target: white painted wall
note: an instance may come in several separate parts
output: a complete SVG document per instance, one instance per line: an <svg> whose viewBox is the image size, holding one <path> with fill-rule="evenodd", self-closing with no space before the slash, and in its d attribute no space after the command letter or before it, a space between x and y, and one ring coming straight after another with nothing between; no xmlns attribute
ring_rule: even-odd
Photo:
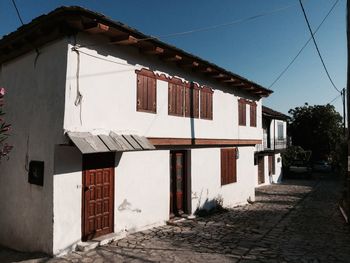
<svg viewBox="0 0 350 263"><path fill-rule="evenodd" d="M192 166L191 170L192 198L192 212L194 213L197 208L210 208L214 199L219 198L223 198L223 205L227 207L232 207L238 205L246 204L249 197L253 202L255 199L255 194L254 190L255 184L254 155L254 147L239 147L239 158L237 161L237 182L221 186L221 155L220 148L194 149L191 150L191 162Z"/></svg>
<svg viewBox="0 0 350 263"><path fill-rule="evenodd" d="M274 140L278 141L278 123L284 124L283 125L283 139L286 140L287 136L287 125L286 121L281 120L273 119L270 124L270 135L271 145L272 149L274 145Z"/></svg>
<svg viewBox="0 0 350 263"><path fill-rule="evenodd" d="M0 74L0 86L7 88L6 101L6 120L12 124L11 136L7 142L14 146L8 161L3 160L0 166L0 212L0 244L19 250L32 251L41 251L52 254L53 224L53 191L54 149L56 144L62 143L63 139L64 87L66 82L67 44L66 40L60 40L40 48L40 55L36 59L36 52L31 52L1 65ZM28 166L30 160L45 161L44 182L44 187L28 184Z"/></svg>
<svg viewBox="0 0 350 263"><path fill-rule="evenodd" d="M249 107L247 107L247 127L238 127L238 98L241 96L252 99L248 94L234 91L193 73L187 72L171 63L166 63L152 56L142 55L136 48L119 46L103 45L104 41L103 37L98 38L79 34L77 42L82 45L98 44L90 49L86 47L80 49L80 66L79 81L80 91L83 97L81 105L75 106L77 87L76 71L77 67L77 53L71 50L71 45L69 46L68 59L68 76L66 88L66 103L64 129L72 131L108 131L112 130L123 133L133 133L151 137L198 138L251 139L262 139L261 118L257 118L257 127L249 127ZM206 85L215 89L213 100L213 120L195 119L192 123L190 118L172 116L168 116L168 83L157 79L157 114L136 112L136 76L135 69L148 68L159 73L163 73L173 76L177 76L189 81L195 81L202 85ZM261 102L260 99L257 103L258 116L261 116Z"/></svg>
<svg viewBox="0 0 350 263"><path fill-rule="evenodd" d="M54 205L53 248L53 255L62 254L74 250L77 242L81 241L82 226L81 222L82 214L82 155L76 147L72 146L56 146L55 150L54 161Z"/></svg>
<svg viewBox="0 0 350 263"><path fill-rule="evenodd" d="M117 154L116 158L115 185L115 232L124 231L128 233L164 224L169 218L170 179L169 154L169 150L158 150L156 151L146 151Z"/></svg>

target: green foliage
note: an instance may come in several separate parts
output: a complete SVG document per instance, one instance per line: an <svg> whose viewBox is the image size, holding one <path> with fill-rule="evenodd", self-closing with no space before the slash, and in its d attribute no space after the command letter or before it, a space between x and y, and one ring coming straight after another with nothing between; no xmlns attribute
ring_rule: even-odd
<svg viewBox="0 0 350 263"><path fill-rule="evenodd" d="M339 145L343 140L342 118L332 105L329 104L325 105L317 105L311 106L306 103L301 107L297 107L288 111L291 117L288 129L289 132L292 137L293 145L301 146L303 149L312 151L312 160L325 160L329 159L333 156Z"/></svg>
<svg viewBox="0 0 350 263"><path fill-rule="evenodd" d="M300 161L304 163L308 163L310 159L311 155L311 151L305 151L302 147L298 146L291 146L287 148L286 151L282 153L283 165L283 166L287 168L291 166L296 161Z"/></svg>

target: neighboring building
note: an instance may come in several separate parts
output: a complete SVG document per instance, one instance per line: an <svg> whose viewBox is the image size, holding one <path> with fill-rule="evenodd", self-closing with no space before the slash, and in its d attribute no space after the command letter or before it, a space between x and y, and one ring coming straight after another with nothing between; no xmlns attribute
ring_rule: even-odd
<svg viewBox="0 0 350 263"><path fill-rule="evenodd" d="M256 185L259 186L273 183L277 183L281 182L282 178L282 159L281 154L287 147L287 122L288 116L267 107L262 106L262 117L263 139L263 143L256 145L255 163L257 166L257 170Z"/></svg>
<svg viewBox="0 0 350 263"><path fill-rule="evenodd" d="M80 240L89 240L108 233L129 233L164 224L173 216L192 215L197 209L209 208L219 199L228 207L246 203L248 199L254 200L255 177L254 154L256 144L262 143L261 98L268 96L272 91L197 57L145 35L127 26L90 11L77 7L63 7L36 19L0 40L0 85L7 88L7 117L13 128L9 141L14 147L9 160L1 163L0 186L1 197L0 204L0 244L20 250L44 252L57 255L72 250Z"/></svg>

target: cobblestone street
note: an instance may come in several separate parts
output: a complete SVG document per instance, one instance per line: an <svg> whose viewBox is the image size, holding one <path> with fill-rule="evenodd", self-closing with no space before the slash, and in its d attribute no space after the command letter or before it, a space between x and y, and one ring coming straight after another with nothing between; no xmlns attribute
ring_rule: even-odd
<svg viewBox="0 0 350 263"><path fill-rule="evenodd" d="M319 182L306 180L290 181L281 185L275 185L262 187L257 190L257 199L254 204L235 208L223 213L193 220L184 221L173 226L165 226L134 234L110 244L85 253L75 252L64 257L49 260L49 262L350 262L350 228L346 226L337 206L337 202L339 198L339 183L328 179L324 179Z"/></svg>

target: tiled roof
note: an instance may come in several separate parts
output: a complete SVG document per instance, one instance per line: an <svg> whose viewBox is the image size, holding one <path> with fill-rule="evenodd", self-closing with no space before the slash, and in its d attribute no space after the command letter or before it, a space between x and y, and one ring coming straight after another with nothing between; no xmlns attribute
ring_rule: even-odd
<svg viewBox="0 0 350 263"><path fill-rule="evenodd" d="M228 87L239 90L245 91L257 97L268 97L273 91L263 87L258 84L214 64L205 60L159 40L157 38L145 35L137 30L119 22L111 20L103 15L77 6L71 7L60 7L51 12L46 15L39 16L27 24L22 26L15 31L3 37L0 41L0 64L10 60L25 53L38 48L46 43L67 35L73 35L79 32L85 32L88 34L95 34L104 35L110 38L108 44L115 45L128 45L137 48L145 54L157 56L167 63L173 63L178 66L205 76L221 83Z"/></svg>

